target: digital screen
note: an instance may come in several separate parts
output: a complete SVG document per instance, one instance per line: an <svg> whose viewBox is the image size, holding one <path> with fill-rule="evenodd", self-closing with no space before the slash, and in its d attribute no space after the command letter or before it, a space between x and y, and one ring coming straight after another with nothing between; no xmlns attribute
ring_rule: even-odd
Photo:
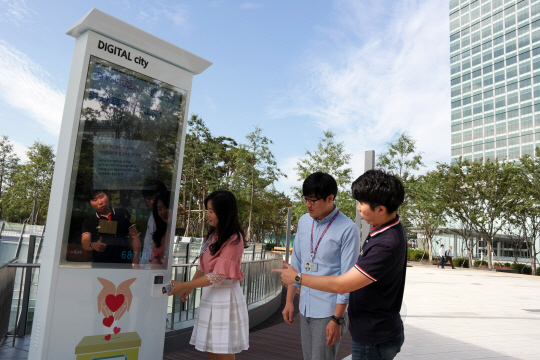
<svg viewBox="0 0 540 360"><path fill-rule="evenodd" d="M85 86L69 191L66 224L63 239L65 258L61 261L71 263L90 263L93 267L122 268L166 268L169 260L169 248L175 190L181 144L187 92L171 85L91 55Z"/></svg>
<svg viewBox="0 0 540 360"><path fill-rule="evenodd" d="M164 277L162 276L155 276L154 279L154 284L163 284Z"/></svg>

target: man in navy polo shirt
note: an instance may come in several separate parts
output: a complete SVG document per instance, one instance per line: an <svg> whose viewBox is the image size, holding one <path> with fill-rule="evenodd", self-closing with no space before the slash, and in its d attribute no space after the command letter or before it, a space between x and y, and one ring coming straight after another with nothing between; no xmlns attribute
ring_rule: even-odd
<svg viewBox="0 0 540 360"><path fill-rule="evenodd" d="M343 294L350 292L349 307L350 330L353 341L352 348L352 360L371 359L393 359L400 350L404 340L403 324L399 313L402 303L405 283L407 246L405 230L396 212L404 199L404 188L399 179L381 170L369 170L352 183L352 190L354 198L359 201L358 208L361 217L371 226L371 230L364 243L356 265L342 276L315 276L301 273L284 262L284 270L273 270L280 273L285 284L298 283L303 286L322 291Z"/></svg>

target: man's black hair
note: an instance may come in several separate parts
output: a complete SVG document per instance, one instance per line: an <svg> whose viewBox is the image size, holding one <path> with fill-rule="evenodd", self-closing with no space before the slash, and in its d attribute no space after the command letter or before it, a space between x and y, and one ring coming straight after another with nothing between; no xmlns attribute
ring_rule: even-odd
<svg viewBox="0 0 540 360"><path fill-rule="evenodd" d="M89 201L93 200L98 193L101 192L105 193L107 196L107 191L100 189L94 189L92 183L85 184L84 193L87 200L88 201Z"/></svg>
<svg viewBox="0 0 540 360"><path fill-rule="evenodd" d="M352 187L352 193L354 198L360 202L369 204L370 208L373 210L380 205L385 206L389 214L395 212L404 201L404 188L401 182L397 177L382 170L368 170L353 182Z"/></svg>
<svg viewBox="0 0 540 360"><path fill-rule="evenodd" d="M338 190L337 184L334 178L330 175L326 173L320 172L316 172L311 174L304 180L302 188L302 192L303 196L309 196L313 195L326 200L327 196L334 195L334 199L336 198Z"/></svg>

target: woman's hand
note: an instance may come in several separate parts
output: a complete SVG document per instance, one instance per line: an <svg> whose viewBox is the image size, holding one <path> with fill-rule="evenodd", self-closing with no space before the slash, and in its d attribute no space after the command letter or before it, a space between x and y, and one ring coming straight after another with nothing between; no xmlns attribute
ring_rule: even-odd
<svg viewBox="0 0 540 360"><path fill-rule="evenodd" d="M183 302L187 301L188 296L192 293L193 289L190 289L181 294L181 301Z"/></svg>
<svg viewBox="0 0 540 360"><path fill-rule="evenodd" d="M176 295L181 295L181 296L185 293L187 293L186 297L190 294L193 289L186 285L188 284L188 283L171 280L172 288L171 292L168 293L169 296Z"/></svg>

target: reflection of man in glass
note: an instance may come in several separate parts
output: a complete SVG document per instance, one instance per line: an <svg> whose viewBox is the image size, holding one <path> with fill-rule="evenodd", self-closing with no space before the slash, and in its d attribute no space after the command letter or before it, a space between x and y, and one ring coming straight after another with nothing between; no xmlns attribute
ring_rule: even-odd
<svg viewBox="0 0 540 360"><path fill-rule="evenodd" d="M110 206L107 194L102 190L88 190L88 197L90 204L96 212L95 214L85 220L82 227L82 236L81 241L83 249L93 252L93 261L97 263L130 263L139 264L140 242L138 233L135 225L130 222L131 214L125 209L115 209Z"/></svg>

